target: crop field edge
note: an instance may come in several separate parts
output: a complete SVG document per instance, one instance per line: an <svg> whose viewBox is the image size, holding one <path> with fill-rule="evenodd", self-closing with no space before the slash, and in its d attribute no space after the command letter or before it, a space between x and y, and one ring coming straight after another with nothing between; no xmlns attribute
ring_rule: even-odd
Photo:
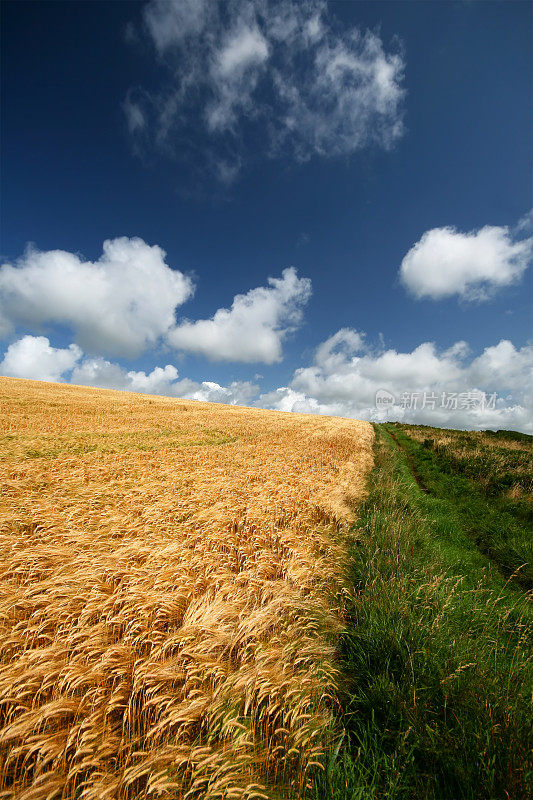
<svg viewBox="0 0 533 800"><path fill-rule="evenodd" d="M413 465L383 425L375 425L375 467L368 477L369 492L353 531L351 558L352 593L347 602L348 621L343 634L340 659L344 679L343 714L344 738L329 755L324 772L319 774L309 800L524 800L533 792L533 731L531 726L533 613L526 594L503 577L460 526L448 500L429 495L413 476Z"/></svg>
<svg viewBox="0 0 533 800"><path fill-rule="evenodd" d="M344 583L346 530L372 460L373 428L365 422L278 412L9 379L0 382L1 420L0 471L5 489L0 506L2 560L0 704L0 791L3 798L132 799L155 795L196 798L299 796L335 731L335 646L341 623L337 588ZM160 436L153 449L146 449L146 432L169 431L187 446L168 447L169 436ZM231 435L220 448L219 441L218 432Z"/></svg>

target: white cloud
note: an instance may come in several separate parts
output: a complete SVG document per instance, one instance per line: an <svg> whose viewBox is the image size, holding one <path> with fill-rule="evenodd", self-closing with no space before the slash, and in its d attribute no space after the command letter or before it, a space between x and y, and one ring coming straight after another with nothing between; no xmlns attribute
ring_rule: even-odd
<svg viewBox="0 0 533 800"><path fill-rule="evenodd" d="M56 348L50 345L48 338L27 335L9 346L0 365L0 375L38 380L60 382L67 381L75 385L83 385L211 402L246 405L251 403L258 393L259 387L248 381L235 381L226 386L210 381L197 382L186 378L181 379L175 366L167 364L164 368L156 367L149 373L142 371L126 371L120 365L101 358L87 358L75 343L66 348Z"/></svg>
<svg viewBox="0 0 533 800"><path fill-rule="evenodd" d="M533 346L527 346L518 350L510 340L501 340L497 345L487 347L479 357L473 360L470 366L470 376L473 384L481 384L492 391L505 389L528 396L533 402Z"/></svg>
<svg viewBox="0 0 533 800"><path fill-rule="evenodd" d="M100 358L84 360L72 373L70 382L74 384L96 386L100 387L204 401L243 405L251 402L258 392L258 386L248 381L235 381L227 386L222 386L215 382L209 381L197 382L186 378L179 379L178 370L172 365L157 367L147 374L143 371L125 371L119 365Z"/></svg>
<svg viewBox="0 0 533 800"><path fill-rule="evenodd" d="M369 30L363 35L357 30L350 30L342 36L334 37L324 31L312 42L315 50L313 63L303 83L294 79L294 71L284 69L274 70L273 75L279 98L285 105L283 124L273 138L277 150L290 143L298 160L305 160L315 154L326 157L347 155L373 142L388 149L401 134L403 129L399 108L404 93L401 87L403 61L399 54L386 54L381 39ZM296 46L307 52L309 46L304 39L286 43L291 49Z"/></svg>
<svg viewBox="0 0 533 800"><path fill-rule="evenodd" d="M305 278L298 278L296 270L289 268L283 271L281 278L269 278L269 286L256 288L234 298L231 309L219 308L212 318L191 322L186 320L170 331L167 337L169 343L175 348L202 355L214 360L228 360L246 362L263 362L269 364L282 360L282 340L301 323L302 308L311 295L311 282Z"/></svg>
<svg viewBox="0 0 533 800"><path fill-rule="evenodd" d="M167 49L180 45L191 37L199 35L204 27L210 12L210 0L183 0L176 2L165 0L165 2L148 3L144 12L145 21L156 48L160 53L164 53Z"/></svg>
<svg viewBox="0 0 533 800"><path fill-rule="evenodd" d="M269 50L267 43L257 27L250 27L240 19L237 29L231 32L219 51L213 54L210 70L210 79L214 97L206 106L205 116L210 132L234 130L239 113L250 116L254 113L252 95L257 85L262 67L268 58Z"/></svg>
<svg viewBox="0 0 533 800"><path fill-rule="evenodd" d="M96 263L85 261L77 255L59 250L41 252L30 248L16 265L4 264L0 272L0 334L6 334L11 327L18 325L35 328L51 323L67 326L74 331L77 343L90 352L134 356L153 344L175 324L175 308L189 298L194 290L191 280L180 271L171 269L165 262L165 253L160 247L147 245L142 239L122 237L104 242L102 256Z"/></svg>
<svg viewBox="0 0 533 800"><path fill-rule="evenodd" d="M235 0L226 4L177 0L152 0L144 10L145 28L162 62L170 72L171 84L153 94L141 93L141 104L124 103L131 134L174 153L185 153L188 162L196 150L199 129L209 135L201 166L221 160L228 165L223 175L236 177L243 156L255 154L261 141L268 156L289 155L300 161L316 155L323 157L346 156L372 143L389 148L402 133L403 57L397 52L386 52L379 34L340 24L329 15L327 4L319 0L296 3L285 0ZM149 118L151 133L144 129Z"/></svg>
<svg viewBox="0 0 533 800"><path fill-rule="evenodd" d="M531 209L520 218L515 228L516 233L524 235L533 233L533 209Z"/></svg>
<svg viewBox="0 0 533 800"><path fill-rule="evenodd" d="M372 353L363 335L351 329L343 329L318 346L312 365L296 370L290 385L259 395L259 387L252 381L235 381L225 386L209 380L200 382L180 377L176 366L154 367L150 372L126 370L119 365L101 358L86 358L78 346L72 343L68 348L53 348L47 338L26 336L9 346L0 367L0 374L17 377L56 381L211 402L254 406L292 412L333 415L377 421L396 420L410 423L469 429L508 428L533 433L533 344L518 349L509 340L502 340L472 359L465 343L460 341L446 351L439 351L433 343L425 342L405 354L392 349ZM384 390L392 395L395 404L385 409L376 407L376 392ZM483 393L487 394L485 405L480 402ZM442 406L442 393L448 406Z"/></svg>
<svg viewBox="0 0 533 800"><path fill-rule="evenodd" d="M343 329L318 346L312 366L297 369L289 386L261 395L258 405L281 410L324 414L383 421L387 419L457 428L513 428L533 433L533 345L518 349L507 339L485 349L481 355L469 360L467 343L459 342L441 353L432 342L424 342L410 352L402 353L392 349L371 353L365 343L362 335L352 329ZM395 397L395 405L385 410L376 409L375 401L377 390L386 390ZM443 392L450 407L441 407ZM481 402L482 393L486 393L486 403ZM492 393L497 393L497 398L491 400ZM435 398L434 409L430 401Z"/></svg>
<svg viewBox="0 0 533 800"><path fill-rule="evenodd" d="M243 25L239 30L232 34L227 43L218 55L218 62L217 66L220 74L227 77L236 73L240 73L253 64L262 64L268 57L268 44L257 28L251 29Z"/></svg>
<svg viewBox="0 0 533 800"><path fill-rule="evenodd" d="M63 374L71 371L82 355L80 348L74 344L64 349L52 347L48 338L41 336L36 337L27 335L13 343L9 346L0 365L0 374L6 376L58 382L63 380Z"/></svg>
<svg viewBox="0 0 533 800"><path fill-rule="evenodd" d="M518 240L514 239L508 227L496 227L486 226L477 231L462 233L451 227L437 228L427 231L409 251L403 260L400 269L400 278L405 287L418 299L428 297L436 300L456 295L467 300L486 300L500 288L518 281L533 257L533 238Z"/></svg>
<svg viewBox="0 0 533 800"><path fill-rule="evenodd" d="M85 261L75 254L59 250L41 252L30 248L15 265L5 264L0 268L0 336L7 337L17 325L39 331L48 325L66 326L74 332L77 343L87 352L97 355L109 354L132 357L164 341L177 349L205 356L212 360L227 360L271 363L281 360L283 339L301 323L303 307L311 295L311 281L299 277L293 268L284 270L281 278L268 278L268 287L258 287L234 298L231 309L219 308L211 319L176 322L175 309L191 296L194 288L191 279L165 264L165 253L159 246L149 246L142 239L122 237L104 242L102 257L95 263Z"/></svg>
<svg viewBox="0 0 533 800"><path fill-rule="evenodd" d="M122 107L126 117L126 121L130 134L135 135L137 131L142 131L146 125L146 119L140 104L133 99L133 93L129 92L124 101Z"/></svg>
<svg viewBox="0 0 533 800"><path fill-rule="evenodd" d="M334 411L328 410L326 406L320 403L313 397L308 396L304 393L296 391L290 387L280 387L270 392L261 395L257 403L260 407L268 409L273 409L286 412L336 415Z"/></svg>

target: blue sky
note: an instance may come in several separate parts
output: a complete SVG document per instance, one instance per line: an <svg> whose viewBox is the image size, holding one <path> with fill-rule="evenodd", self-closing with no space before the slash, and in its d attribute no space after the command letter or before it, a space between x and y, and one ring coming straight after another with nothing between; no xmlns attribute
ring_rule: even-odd
<svg viewBox="0 0 533 800"><path fill-rule="evenodd" d="M277 408L373 418L395 418L461 427L514 427L533 432L531 315L532 193L532 5L526 2L265 2L211 3L6 2L3 7L2 222L0 298L1 373L24 377L67 381ZM493 406L464 401L466 392L498 394ZM394 394L394 407L377 410L374 398L379 388ZM423 393L446 394L449 407L425 405ZM104 240L120 240L101 261ZM456 409L449 395L464 395Z"/></svg>

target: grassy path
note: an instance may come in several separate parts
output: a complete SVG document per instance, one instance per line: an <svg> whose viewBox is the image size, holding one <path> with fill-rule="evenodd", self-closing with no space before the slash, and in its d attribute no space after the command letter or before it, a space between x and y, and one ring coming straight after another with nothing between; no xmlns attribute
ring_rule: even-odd
<svg viewBox="0 0 533 800"><path fill-rule="evenodd" d="M497 564L483 552L462 523L462 514L450 497L422 491L413 474L420 467L415 454L399 449L385 426L376 426L376 464L354 537L351 553L352 593L347 603L348 620L342 643L344 738L339 742L310 797L355 800L385 799L390 800L497 800L507 798L526 799L533 790L531 702L532 690L532 616L523 587L508 581ZM418 475L426 487L426 475Z"/></svg>
<svg viewBox="0 0 533 800"><path fill-rule="evenodd" d="M447 516L451 525L456 528L461 528L477 547L504 576L528 591L533 589L533 525L531 520L515 514L512 503L501 498L494 497L489 499L473 481L452 471L443 471L439 459L433 452L411 437L403 430L390 424L385 426L388 433L405 455L417 483L425 492L449 505L446 509L444 505L438 516Z"/></svg>
<svg viewBox="0 0 533 800"><path fill-rule="evenodd" d="M412 454L408 451L399 439L397 434L390 427L387 432L399 449L403 451L406 456L411 473L418 486L423 492L427 493L428 489L418 474Z"/></svg>

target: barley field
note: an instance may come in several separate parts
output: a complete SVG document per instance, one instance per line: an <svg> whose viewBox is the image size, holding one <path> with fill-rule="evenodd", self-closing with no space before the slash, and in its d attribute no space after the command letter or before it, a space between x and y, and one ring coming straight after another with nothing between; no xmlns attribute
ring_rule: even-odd
<svg viewBox="0 0 533 800"><path fill-rule="evenodd" d="M275 412L4 378L0 380L0 571L0 798L4 800L148 798L275 798L301 796L338 732L335 720L338 675L334 650L341 628L348 528L364 492L365 477L372 465L373 430L369 424L350 420Z"/></svg>

